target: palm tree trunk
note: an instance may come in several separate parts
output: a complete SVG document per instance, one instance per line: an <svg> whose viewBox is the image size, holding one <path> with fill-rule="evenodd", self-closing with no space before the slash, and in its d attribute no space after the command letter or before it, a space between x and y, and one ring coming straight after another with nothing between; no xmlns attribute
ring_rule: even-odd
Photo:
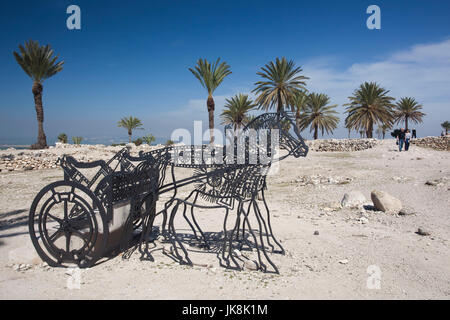
<svg viewBox="0 0 450 320"><path fill-rule="evenodd" d="M213 144L214 142L214 115L215 103L213 98L211 94L208 96L207 103L207 107L209 119L210 140L210 143Z"/></svg>
<svg viewBox="0 0 450 320"><path fill-rule="evenodd" d="M281 95L280 91L277 92L278 104L277 109L277 113L280 114L283 108L281 97Z"/></svg>
<svg viewBox="0 0 450 320"><path fill-rule="evenodd" d="M38 128L38 138L36 143L31 146L32 149L42 149L47 147L46 136L44 132L43 126L44 116L42 101L42 93L43 89L42 84L38 82L34 82L32 87L32 91L34 96L36 113L37 114Z"/></svg>
<svg viewBox="0 0 450 320"><path fill-rule="evenodd" d="M373 122L371 121L369 121L369 124L367 129L366 136L368 138L372 138L373 136Z"/></svg>
<svg viewBox="0 0 450 320"><path fill-rule="evenodd" d="M296 120L296 125L299 133L300 131L301 133L300 124L300 114L298 110L297 109L295 120Z"/></svg>
<svg viewBox="0 0 450 320"><path fill-rule="evenodd" d="M318 125L315 125L314 128L314 140L317 140L318 138Z"/></svg>
<svg viewBox="0 0 450 320"><path fill-rule="evenodd" d="M132 143L132 131L130 130L128 131L129 139L129 143Z"/></svg>
<svg viewBox="0 0 450 320"><path fill-rule="evenodd" d="M405 130L408 130L408 116L405 116Z"/></svg>

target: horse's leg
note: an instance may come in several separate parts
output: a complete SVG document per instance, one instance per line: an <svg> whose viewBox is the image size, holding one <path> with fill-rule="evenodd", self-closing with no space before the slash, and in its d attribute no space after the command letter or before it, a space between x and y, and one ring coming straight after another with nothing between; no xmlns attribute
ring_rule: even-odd
<svg viewBox="0 0 450 320"><path fill-rule="evenodd" d="M250 233L253 238L255 247L257 252L258 260L259 264L257 265L257 269L266 269L266 267L262 261L257 239L251 227L249 216L253 201L255 201L255 197L253 195L252 198L249 202L249 207L248 205L247 211L243 211L245 216L244 221L247 225L249 233Z"/></svg>
<svg viewBox="0 0 450 320"><path fill-rule="evenodd" d="M267 241L268 246L271 248L271 252L273 252L276 250L270 241L270 236L268 228L266 222L263 217L259 208L259 206L257 202L255 201L254 205L255 213L258 216L262 223L264 228L265 234Z"/></svg>
<svg viewBox="0 0 450 320"><path fill-rule="evenodd" d="M148 238L152 231L153 224L156 214L156 202L153 196L149 199L146 199L146 209L145 213L142 218L142 230L139 243L139 250L141 254L141 260L145 256L149 257L152 259L148 249ZM142 250L142 244L145 243L145 248L146 249Z"/></svg>
<svg viewBox="0 0 450 320"><path fill-rule="evenodd" d="M166 233L167 213L168 208L170 207L175 200L175 198L177 194L177 189L175 188L172 196L164 205L164 209L160 212L163 214L162 233L164 234ZM171 173L172 181L175 187L176 187L176 180L175 175L174 166L171 166Z"/></svg>
<svg viewBox="0 0 450 320"><path fill-rule="evenodd" d="M205 246L208 250L210 248L209 244L204 233L200 227L194 215L194 208L196 203L198 199L198 195L199 193L197 192L192 205L191 208L191 216L194 223L201 235L205 244Z"/></svg>
<svg viewBox="0 0 450 320"><path fill-rule="evenodd" d="M241 201L238 206L236 222L234 228L231 230L229 236L227 230L227 226L226 226L229 213L229 209L227 207L226 212L226 214L223 227L224 227L224 237L225 235L222 251L222 257L227 263L227 267L230 267L229 257L232 260L236 267L235 268L239 270L241 270L241 268L239 264L234 257L233 252L233 246L234 234L238 229L239 231L240 219L240 214ZM228 251L228 258L224 253ZM228 247L227 249L227 245L228 243Z"/></svg>
<svg viewBox="0 0 450 320"><path fill-rule="evenodd" d="M249 216L245 214L245 210L243 209L244 205L243 202L240 210L241 210L242 213L244 213L244 217L242 220L242 240L238 238L239 244L239 250L243 250L244 244L244 243L247 244L248 247L251 248L251 243L250 245L248 240L247 240L245 232L246 232L246 224L248 217ZM251 201L249 201L249 207L248 207L249 209L251 205ZM241 219L239 219L239 223L240 223L241 222ZM239 225L239 229L240 228L240 224ZM239 234L239 230L238 228L238 232Z"/></svg>
<svg viewBox="0 0 450 320"><path fill-rule="evenodd" d="M168 222L169 231L171 234L172 245L176 256L179 260L181 264L185 264L183 257L179 254L177 247L177 243L179 245L185 256L186 262L187 260L187 264L192 265L192 262L189 257L187 251L177 236L174 225L174 219L180 203L179 199L176 204L172 210L171 214L169 218L169 224Z"/></svg>
<svg viewBox="0 0 450 320"><path fill-rule="evenodd" d="M197 241L199 241L195 227L194 227L189 219L186 214L187 205L186 202L191 196L195 191L195 190L191 192L188 197L185 198L183 202L184 207L183 210L183 216L185 220L186 220L189 225L191 229L194 233L194 235ZM191 211L193 210L193 206L191 206Z"/></svg>
<svg viewBox="0 0 450 320"><path fill-rule="evenodd" d="M279 251L273 251L276 253L285 254L285 251L281 244L279 243L273 234L272 228L270 220L270 211L267 203L266 200L264 192L264 188L262 191L262 197L264 205L266 212L267 220L267 224L269 229L270 235L271 236L273 240L280 249Z"/></svg>
<svg viewBox="0 0 450 320"><path fill-rule="evenodd" d="M278 269L274 263L271 260L267 254L264 243L262 232L262 224L260 218L260 214L256 199L252 199L255 215L258 223L259 229L259 235L261 243L261 249L266 259L273 268L275 272L275 273L279 273ZM265 266L264 267L264 272L268 271L267 270ZM258 257L260 258L259 254ZM263 266L262 262L261 263Z"/></svg>

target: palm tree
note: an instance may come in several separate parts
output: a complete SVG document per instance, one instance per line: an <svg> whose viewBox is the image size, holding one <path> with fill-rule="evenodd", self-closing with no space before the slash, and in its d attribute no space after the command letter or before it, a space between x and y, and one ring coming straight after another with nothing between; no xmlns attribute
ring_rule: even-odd
<svg viewBox="0 0 450 320"><path fill-rule="evenodd" d="M386 132L391 129L392 129L392 125L388 124L383 124L383 126L382 124L380 128L379 126L382 136L382 138L385 139Z"/></svg>
<svg viewBox="0 0 450 320"><path fill-rule="evenodd" d="M449 130L450 130L450 122L448 121L446 121L441 124L442 128L444 128L446 132L446 136L447 135Z"/></svg>
<svg viewBox="0 0 450 320"><path fill-rule="evenodd" d="M373 82L365 82L354 92L353 96L349 96L350 103L346 104L348 115L345 121L347 128L350 127L356 130L364 129L367 138L372 138L374 124L378 124L382 123L391 124L393 120L392 104L393 98L387 95L390 92Z"/></svg>
<svg viewBox="0 0 450 320"><path fill-rule="evenodd" d="M299 67L295 67L293 60L288 61L283 57L282 59L276 58L275 64L273 60L260 69L263 71L256 73L264 79L255 83L256 87L252 92L255 92L260 95L256 98L256 103L266 110L275 106L279 114L284 108L288 106L294 95L299 91L306 91L304 80L310 79L300 74L303 70Z"/></svg>
<svg viewBox="0 0 450 320"><path fill-rule="evenodd" d="M405 122L405 129L408 130L408 124L409 120L415 123L421 123L422 119L426 114L420 111L424 107L418 103L414 98L408 97L404 97L406 98L401 98L399 102L395 105L394 110L394 118L396 123L399 123L404 120Z"/></svg>
<svg viewBox="0 0 450 320"><path fill-rule="evenodd" d="M292 98L291 103L292 108L295 110L295 119L296 125L299 131L301 131L300 123L301 117L301 113L305 111L307 106L308 98L308 94L307 96L306 92L301 91L297 91Z"/></svg>
<svg viewBox="0 0 450 320"><path fill-rule="evenodd" d="M30 147L33 149L41 149L47 147L46 135L45 135L43 126L44 114L42 100L43 84L44 80L51 77L61 71L63 68L64 61L57 62L58 56L54 57L54 52L49 45L44 46L40 46L37 41L30 40L25 42L25 46L19 45L20 53L13 52L15 58L17 62L28 76L33 80L32 92L34 96L35 106L38 124L38 135L37 142Z"/></svg>
<svg viewBox="0 0 450 320"><path fill-rule="evenodd" d="M248 117L247 113L251 110L256 106L251 99L249 99L248 95L240 94L235 96L230 99L226 99L225 109L223 111L221 115L222 119L222 124L232 124L234 128L234 131L239 130L243 124L248 123Z"/></svg>
<svg viewBox="0 0 450 320"><path fill-rule="evenodd" d="M335 115L338 113L334 110L338 105L328 105L330 101L329 97L324 94L313 93L309 95L307 103L306 108L301 117L300 124L301 131L310 126L310 132L314 131L314 140L318 139L318 131L321 130L322 136L326 130L327 133L332 133L334 129L336 129L339 122L339 118Z"/></svg>
<svg viewBox="0 0 450 320"><path fill-rule="evenodd" d="M194 69L190 68L189 69L192 73L200 82L203 87L207 90L208 94L207 103L207 107L209 119L210 139L210 143L214 143L214 115L215 103L212 95L217 88L222 82L225 77L232 73L229 66L225 62L219 63L220 59L219 57L215 63L211 64L205 59L199 59Z"/></svg>
<svg viewBox="0 0 450 320"><path fill-rule="evenodd" d="M122 118L118 123L118 127L122 127L126 129L127 129L129 138L129 143L133 142L132 141L132 131L136 129L143 129L142 127L142 123L140 119L131 116L127 118L127 117Z"/></svg>
<svg viewBox="0 0 450 320"><path fill-rule="evenodd" d="M151 143L152 143L157 139L151 134L147 134L146 136L142 137L142 140L149 145L151 145Z"/></svg>

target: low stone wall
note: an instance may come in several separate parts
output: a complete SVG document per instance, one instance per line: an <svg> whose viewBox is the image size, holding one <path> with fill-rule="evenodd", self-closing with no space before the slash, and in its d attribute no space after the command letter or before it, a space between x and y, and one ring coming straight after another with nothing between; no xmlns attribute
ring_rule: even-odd
<svg viewBox="0 0 450 320"><path fill-rule="evenodd" d="M310 149L310 150L320 152L342 152L359 151L373 148L375 146L379 143L377 139L327 139L325 140L311 140L305 141Z"/></svg>
<svg viewBox="0 0 450 320"><path fill-rule="evenodd" d="M113 155L125 146L87 145L79 145L56 143L56 146L51 146L47 149L39 150L17 150L13 148L0 151L0 172L22 171L58 168L56 163L59 157L64 154L72 156L79 161L88 162L95 161L101 159L106 160L110 159ZM137 154L140 151L148 151L163 147L162 145L153 146L149 146L145 144L138 147L134 145L130 145L132 152Z"/></svg>
<svg viewBox="0 0 450 320"><path fill-rule="evenodd" d="M59 156L48 152L21 152L17 154L6 154L0 155L0 172L11 171L22 171L44 169L57 168L56 162Z"/></svg>
<svg viewBox="0 0 450 320"><path fill-rule="evenodd" d="M427 137L416 139L411 140L411 144L422 147L435 149L436 150L450 151L450 135L446 135L448 136L440 137Z"/></svg>

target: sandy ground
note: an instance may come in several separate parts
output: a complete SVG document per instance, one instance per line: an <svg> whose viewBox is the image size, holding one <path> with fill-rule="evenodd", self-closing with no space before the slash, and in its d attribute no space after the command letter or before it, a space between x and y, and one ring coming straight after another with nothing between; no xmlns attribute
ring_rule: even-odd
<svg viewBox="0 0 450 320"><path fill-rule="evenodd" d="M51 182L62 179L62 169L0 173L0 299L7 299L285 299L450 299L450 186L427 186L425 181L450 176L450 153L414 147L408 152L398 153L393 140L386 140L374 149L349 153L310 153L307 158L288 158L281 163L279 173L268 178L268 190L266 195L272 214L272 223L275 235L286 249L287 255L269 254L280 269L280 275L266 274L256 271L230 271L220 267L216 254L186 244L191 258L196 265L192 267L180 265L162 253L162 247L168 245L158 242L153 261L140 261L137 251L127 261L118 256L108 259L92 268L81 271L81 287L69 289L74 282L70 269L44 267L36 256L28 234L27 217L31 202L40 189ZM397 197L408 207L414 211L413 215L402 216L362 209L343 209L335 212L323 210L330 202L339 202L345 193L354 190L360 190L370 202L370 192L375 189L385 191ZM197 216L204 231L213 233L222 231L223 213L216 210L200 210ZM303 177L317 175L332 179L351 178L351 182L346 184L323 183L303 186L298 181ZM372 268L381 270L379 289L369 289L367 284ZM179 214L175 223L179 233L190 232ZM415 233L419 226L427 229L432 236L421 236ZM18 263L31 263L26 271L15 270ZM359 220L363 215L369 220L363 224Z"/></svg>

